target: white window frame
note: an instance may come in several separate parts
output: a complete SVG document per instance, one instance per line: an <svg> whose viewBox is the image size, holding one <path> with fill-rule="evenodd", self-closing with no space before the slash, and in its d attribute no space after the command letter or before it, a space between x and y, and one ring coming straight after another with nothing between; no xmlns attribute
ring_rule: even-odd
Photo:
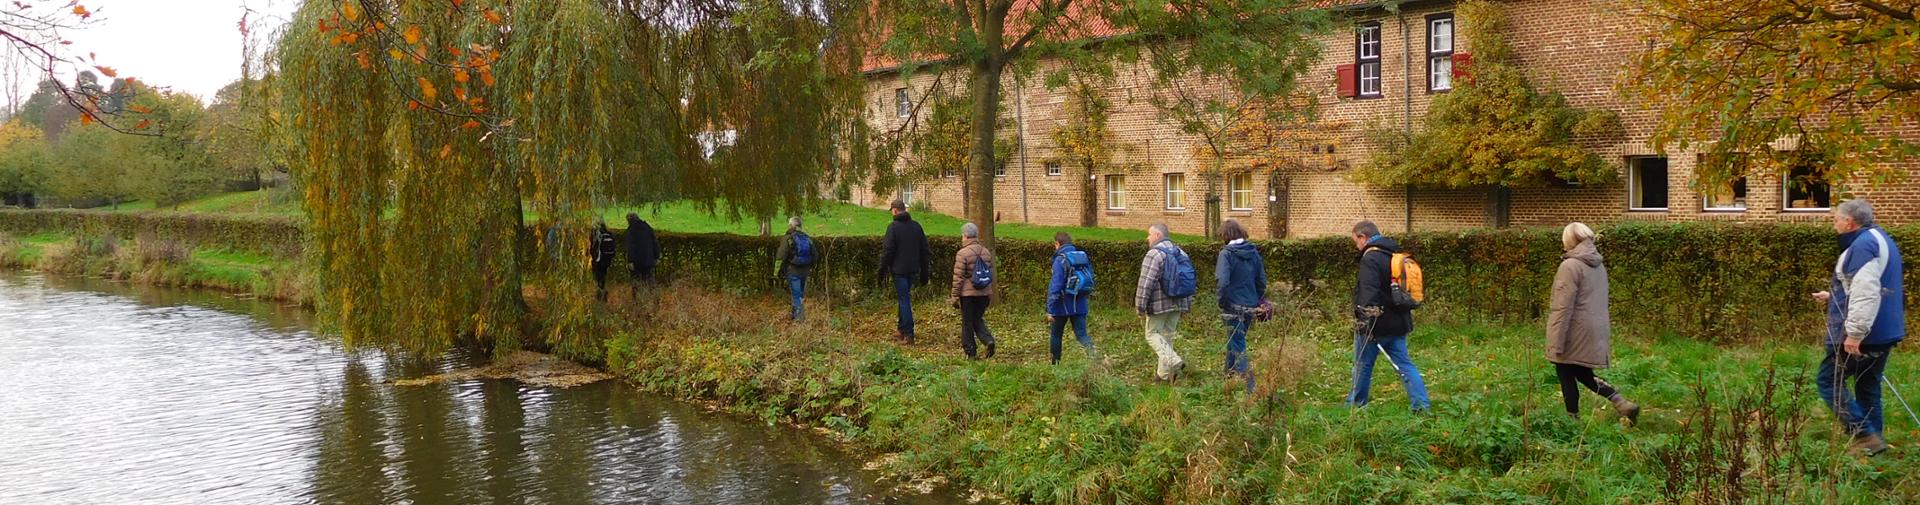
<svg viewBox="0 0 1920 505"><path fill-rule="evenodd" d="M1126 210L1126 176L1123 174L1111 174L1106 176L1105 182L1105 190L1107 198L1106 210Z"/></svg>
<svg viewBox="0 0 1920 505"><path fill-rule="evenodd" d="M895 89L896 116L900 118L905 118L911 115L913 107L913 103L908 88L902 87Z"/></svg>
<svg viewBox="0 0 1920 505"><path fill-rule="evenodd" d="M1640 186L1642 178L1640 172L1640 164L1643 160L1656 159L1666 160L1668 176L1672 174L1672 159L1660 156L1637 156L1628 158L1628 211L1652 212L1657 211L1662 212L1669 211L1672 204L1673 191L1670 177L1668 178L1667 197L1668 207L1642 207L1637 205L1636 188Z"/></svg>
<svg viewBox="0 0 1920 505"><path fill-rule="evenodd" d="M1744 212L1748 210L1750 206L1752 197L1750 181L1744 176L1728 182L1728 191L1733 191L1732 187L1738 183L1748 183L1748 201L1734 206L1717 207L1713 206L1712 199L1715 193L1707 192L1702 192L1702 210L1705 212Z"/></svg>
<svg viewBox="0 0 1920 505"><path fill-rule="evenodd" d="M1356 34L1356 71L1356 92L1359 97L1376 98L1383 96L1382 89L1383 82L1381 49L1382 47L1381 26L1377 21L1360 24Z"/></svg>
<svg viewBox="0 0 1920 505"><path fill-rule="evenodd" d="M1803 213L1822 213L1831 211L1834 200L1834 185L1830 182L1826 182L1829 203L1827 207L1815 207L1797 208L1791 207L1792 203L1789 185L1794 176L1793 169L1789 169L1787 173L1781 178L1780 195L1780 207L1782 212ZM1814 167L1803 167L1810 169Z"/></svg>
<svg viewBox="0 0 1920 505"><path fill-rule="evenodd" d="M1235 211L1252 211L1254 204L1253 173L1242 173L1229 176L1229 209ZM1244 181L1244 186L1236 187L1240 181ZM1243 194L1245 206L1240 205Z"/></svg>
<svg viewBox="0 0 1920 505"><path fill-rule="evenodd" d="M1163 175L1163 180L1165 199L1165 210L1186 210L1185 199L1186 194L1184 173L1168 173Z"/></svg>
<svg viewBox="0 0 1920 505"><path fill-rule="evenodd" d="M1456 48L1457 25L1451 13L1433 15L1427 19L1427 42L1428 92L1444 92L1453 89L1452 75L1453 65L1452 57ZM1440 33L1440 27L1445 27L1444 39Z"/></svg>
<svg viewBox="0 0 1920 505"><path fill-rule="evenodd" d="M1045 171L1045 176L1054 177L1063 175L1063 164L1058 161L1049 161L1044 163Z"/></svg>

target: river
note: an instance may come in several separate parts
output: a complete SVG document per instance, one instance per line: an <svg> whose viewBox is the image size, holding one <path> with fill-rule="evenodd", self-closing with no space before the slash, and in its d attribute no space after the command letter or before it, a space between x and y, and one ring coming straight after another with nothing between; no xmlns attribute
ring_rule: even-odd
<svg viewBox="0 0 1920 505"><path fill-rule="evenodd" d="M964 502L947 490L929 494L899 493L835 444L803 430L712 412L610 381L568 389L549 389L496 380L398 388L388 382L474 365L474 359L457 355L430 361L400 359L374 352L346 353L335 343L312 335L304 311L215 293L135 287L99 280L0 272L0 468L0 503L149 503L153 504L404 503L920 504Z"/></svg>

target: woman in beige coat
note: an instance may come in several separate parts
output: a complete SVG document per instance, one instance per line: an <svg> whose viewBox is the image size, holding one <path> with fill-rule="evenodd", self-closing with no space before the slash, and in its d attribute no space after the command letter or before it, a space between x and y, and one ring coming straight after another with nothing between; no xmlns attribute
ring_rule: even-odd
<svg viewBox="0 0 1920 505"><path fill-rule="evenodd" d="M1595 377L1595 370L1606 368L1610 365L1610 325L1608 304L1609 288L1606 268L1595 244L1595 233L1588 226L1576 222L1565 226L1562 234L1564 255L1553 282L1550 314L1547 323L1547 359L1555 365L1566 410L1570 416L1577 418L1579 413L1579 384L1612 402L1618 413L1636 423L1639 407L1621 396L1612 385Z"/></svg>
<svg viewBox="0 0 1920 505"><path fill-rule="evenodd" d="M970 222L964 224L961 231L962 247L957 251L952 271L952 287L953 305L960 309L962 326L961 333L962 350L968 359L976 359L976 336L985 347L984 358L993 358L997 347L995 339L985 325L984 316L993 295L991 280L985 285L976 285L974 277L976 264L984 263L990 269L996 266L993 252L978 242L978 226Z"/></svg>

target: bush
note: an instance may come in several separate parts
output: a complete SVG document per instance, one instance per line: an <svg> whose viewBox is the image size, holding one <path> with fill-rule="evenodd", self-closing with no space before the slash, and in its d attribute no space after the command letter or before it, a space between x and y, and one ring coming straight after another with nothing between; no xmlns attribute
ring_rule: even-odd
<svg viewBox="0 0 1920 505"><path fill-rule="evenodd" d="M293 258L301 252L304 240L303 229L296 219L285 217L191 214L122 213L84 210L0 210L0 231L23 235L49 232L72 233L83 229L98 235L127 238L148 234L181 243L191 249L226 249L261 253Z"/></svg>

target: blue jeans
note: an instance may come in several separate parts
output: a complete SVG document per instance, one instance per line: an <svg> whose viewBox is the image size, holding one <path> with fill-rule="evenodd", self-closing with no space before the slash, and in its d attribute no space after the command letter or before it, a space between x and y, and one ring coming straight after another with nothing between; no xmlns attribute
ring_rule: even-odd
<svg viewBox="0 0 1920 505"><path fill-rule="evenodd" d="M1091 356L1095 348L1094 344L1088 333L1086 326L1087 314L1069 316L1053 316L1050 326L1050 350L1052 362L1057 364L1062 354L1062 338L1065 325L1071 322L1076 336L1080 344Z"/></svg>
<svg viewBox="0 0 1920 505"><path fill-rule="evenodd" d="M1356 360L1353 372L1353 388L1347 400L1348 406L1359 407L1368 404L1374 366L1380 354L1384 351L1405 385L1413 409L1419 411L1427 409L1430 405L1422 376L1409 355L1405 336L1370 338L1363 334L1355 334L1355 352Z"/></svg>
<svg viewBox="0 0 1920 505"><path fill-rule="evenodd" d="M1892 348L1891 344L1885 345L1861 346L1862 356L1849 355L1839 346L1829 346L1816 379L1818 393L1851 435L1879 434L1883 432L1883 407L1881 393L1882 376ZM1848 379L1855 381L1851 391L1845 386Z"/></svg>
<svg viewBox="0 0 1920 505"><path fill-rule="evenodd" d="M914 279L910 276L894 275L894 288L895 286L898 307L897 318L897 330L901 336L915 336L911 294Z"/></svg>
<svg viewBox="0 0 1920 505"><path fill-rule="evenodd" d="M804 296L805 278L801 276L791 274L787 276L787 281L791 297L791 310L790 319L797 321L803 319L804 307Z"/></svg>
<svg viewBox="0 0 1920 505"><path fill-rule="evenodd" d="M1224 371L1241 375L1246 379L1245 389L1248 393L1252 393L1254 388L1254 376L1251 370L1250 357L1247 352L1246 336L1253 319L1250 315L1223 315L1223 322L1229 329L1226 347Z"/></svg>

